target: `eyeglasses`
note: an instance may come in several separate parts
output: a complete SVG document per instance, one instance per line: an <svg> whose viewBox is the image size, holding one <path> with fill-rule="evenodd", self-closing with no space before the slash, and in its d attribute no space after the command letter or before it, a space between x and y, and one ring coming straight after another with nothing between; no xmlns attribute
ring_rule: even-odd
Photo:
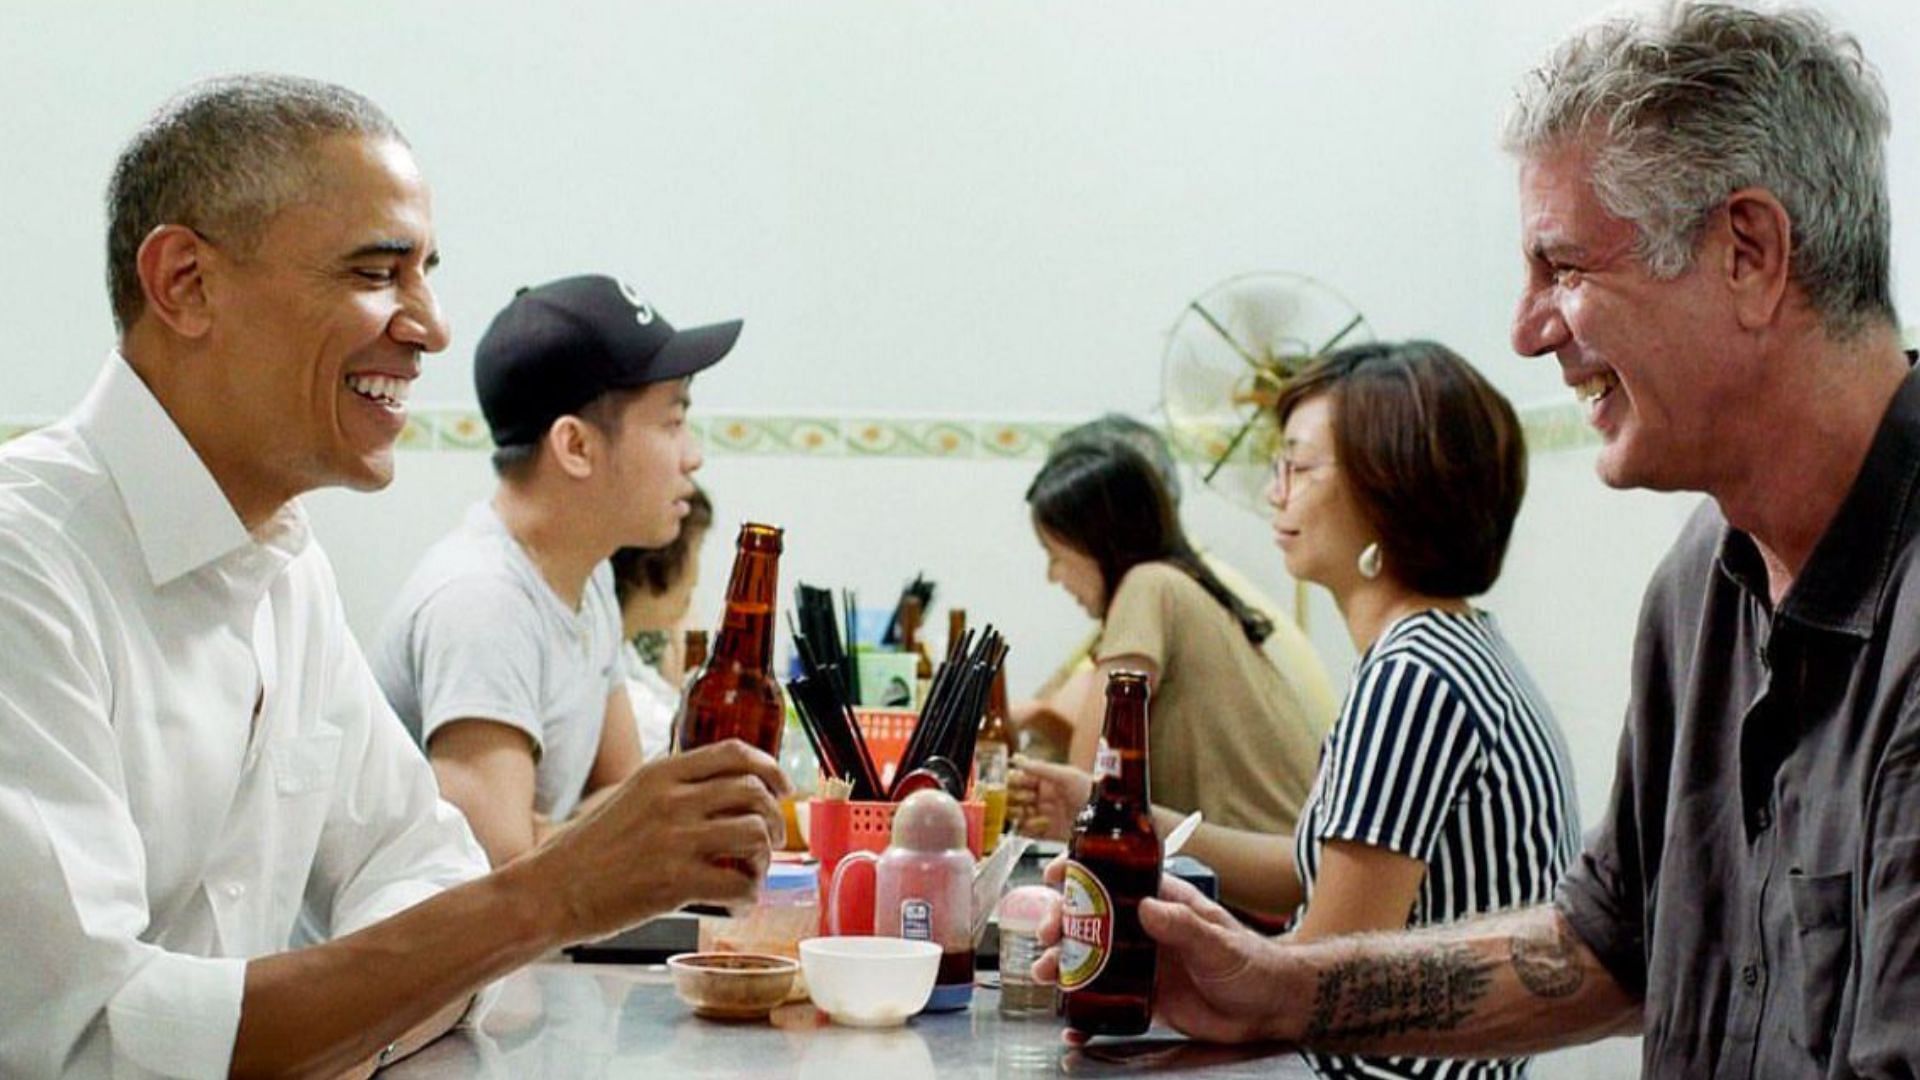
<svg viewBox="0 0 1920 1080"><path fill-rule="evenodd" d="M1295 459L1290 452L1283 452L1274 458L1272 469L1272 484L1280 501L1285 503L1289 499L1299 479L1309 476L1316 471L1337 466L1338 462L1332 459L1320 460Z"/></svg>

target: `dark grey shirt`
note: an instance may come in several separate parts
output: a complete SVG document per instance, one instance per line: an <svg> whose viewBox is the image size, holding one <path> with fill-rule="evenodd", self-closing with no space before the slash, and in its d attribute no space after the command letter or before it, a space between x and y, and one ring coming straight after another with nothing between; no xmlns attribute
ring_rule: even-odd
<svg viewBox="0 0 1920 1080"><path fill-rule="evenodd" d="M1765 570L1750 537L1730 529L1711 502L1697 513L1655 576L1644 603L1633 665L1632 692L1611 807L1560 890L1558 905L1620 983L1644 998L1644 1066L1649 1077L1909 1076L1920 1070L1920 678L1920 376L1910 374L1897 393L1850 494L1777 611L1770 604Z"/></svg>

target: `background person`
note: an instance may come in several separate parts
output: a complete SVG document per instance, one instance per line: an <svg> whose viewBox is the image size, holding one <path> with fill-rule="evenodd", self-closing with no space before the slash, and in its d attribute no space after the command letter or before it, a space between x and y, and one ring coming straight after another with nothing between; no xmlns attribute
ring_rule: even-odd
<svg viewBox="0 0 1920 1080"><path fill-rule="evenodd" d="M495 866L517 858L542 842L556 824L586 809L640 766L643 754L627 691L624 636L608 558L623 545L665 546L678 536L695 490L691 477L703 460L687 422L691 377L724 358L738 337L739 321L677 332L633 287L603 275L581 275L521 290L495 318L475 350L475 385L495 443L496 491L421 559L385 619L372 665L399 718L422 743L445 796L463 810Z"/></svg>
<svg viewBox="0 0 1920 1080"><path fill-rule="evenodd" d="M1336 712L1336 696L1320 657L1292 615L1229 562L1196 545L1195 552L1203 566L1242 603L1268 621L1269 632L1259 646L1289 684L1310 727L1327 728ZM1067 655L1030 699L1013 702L1009 715L1030 757L1064 762L1073 737L1074 719L1086 714L1090 702L1104 699L1092 656L1100 638L1097 628ZM1157 429L1122 413L1108 413L1059 434L1048 453L1059 453L1079 445L1116 441L1135 449L1152 465L1177 513L1184 495L1179 470L1166 437Z"/></svg>
<svg viewBox="0 0 1920 1080"><path fill-rule="evenodd" d="M1036 535L1048 554L1048 580L1060 584L1102 627L1094 653L1099 686L1114 669L1145 671L1154 691L1148 735L1153 760L1152 795L1159 803L1181 811L1203 809L1210 821L1258 831L1290 831L1305 800L1321 735L1293 685L1258 648L1272 626L1218 580L1191 549L1156 470L1130 445L1109 440L1069 446L1049 456L1027 493ZM1074 721L1069 762L1090 769L1104 714L1104 694L1088 695Z"/></svg>
<svg viewBox="0 0 1920 1080"><path fill-rule="evenodd" d="M689 511L675 540L662 548L621 548L610 560L625 640L628 696L639 728L643 755L650 760L668 752L684 683L689 674L684 667L684 628L700 575L700 555L713 521L713 507L704 491L696 488L689 500Z"/></svg>

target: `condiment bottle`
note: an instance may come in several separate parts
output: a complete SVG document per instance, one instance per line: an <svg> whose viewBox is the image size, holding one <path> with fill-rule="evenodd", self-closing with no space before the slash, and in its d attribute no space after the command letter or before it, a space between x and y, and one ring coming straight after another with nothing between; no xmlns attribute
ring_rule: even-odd
<svg viewBox="0 0 1920 1080"><path fill-rule="evenodd" d="M1043 953L1038 936L1041 925L1059 902L1057 894L1043 885L1027 885L1010 889L1001 899L997 911L999 928L998 957L1001 988L998 1011L1006 1017L1052 1015L1056 1010L1056 992L1053 984L1035 982L1030 969Z"/></svg>
<svg viewBox="0 0 1920 1080"><path fill-rule="evenodd" d="M876 931L903 938L933 941L943 947L935 988L927 1006L928 1012L961 1009L970 1005L974 971L971 887L974 861L967 847L964 816L960 804L944 791L930 790L909 796L895 813L892 845L876 871Z"/></svg>
<svg viewBox="0 0 1920 1080"><path fill-rule="evenodd" d="M872 933L876 935L934 942L943 947L935 985L925 1011L946 1011L966 1008L971 1002L973 976L972 901L973 859L967 847L965 820L959 803L943 790L929 789L913 793L900 803L893 819L891 845L876 859ZM852 852L835 867L828 903L834 932L862 933L865 927L845 926L841 916L841 886L850 865L877 858L869 852Z"/></svg>

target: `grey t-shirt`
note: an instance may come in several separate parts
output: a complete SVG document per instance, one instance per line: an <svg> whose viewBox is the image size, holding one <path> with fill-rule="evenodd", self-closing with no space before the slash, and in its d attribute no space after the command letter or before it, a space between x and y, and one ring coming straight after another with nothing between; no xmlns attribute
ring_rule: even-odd
<svg viewBox="0 0 1920 1080"><path fill-rule="evenodd" d="M424 747L439 726L462 718L495 721L524 731L532 741L537 761L534 810L557 821L570 814L580 799L598 749L608 698L624 684L619 616L609 565L602 563L589 579L578 611L570 610L554 593L486 500L471 507L458 528L431 548L400 591L369 658L382 690L408 729Z"/></svg>
<svg viewBox="0 0 1920 1080"><path fill-rule="evenodd" d="M1920 1064L1920 711L1920 374L1908 374L1843 505L1776 609L1758 550L1709 503L1696 514L1648 589L1636 645L1631 702L1611 807L1562 884L1558 906L1623 988L1644 998L1644 1068L1647 1076L1913 1076Z"/></svg>

